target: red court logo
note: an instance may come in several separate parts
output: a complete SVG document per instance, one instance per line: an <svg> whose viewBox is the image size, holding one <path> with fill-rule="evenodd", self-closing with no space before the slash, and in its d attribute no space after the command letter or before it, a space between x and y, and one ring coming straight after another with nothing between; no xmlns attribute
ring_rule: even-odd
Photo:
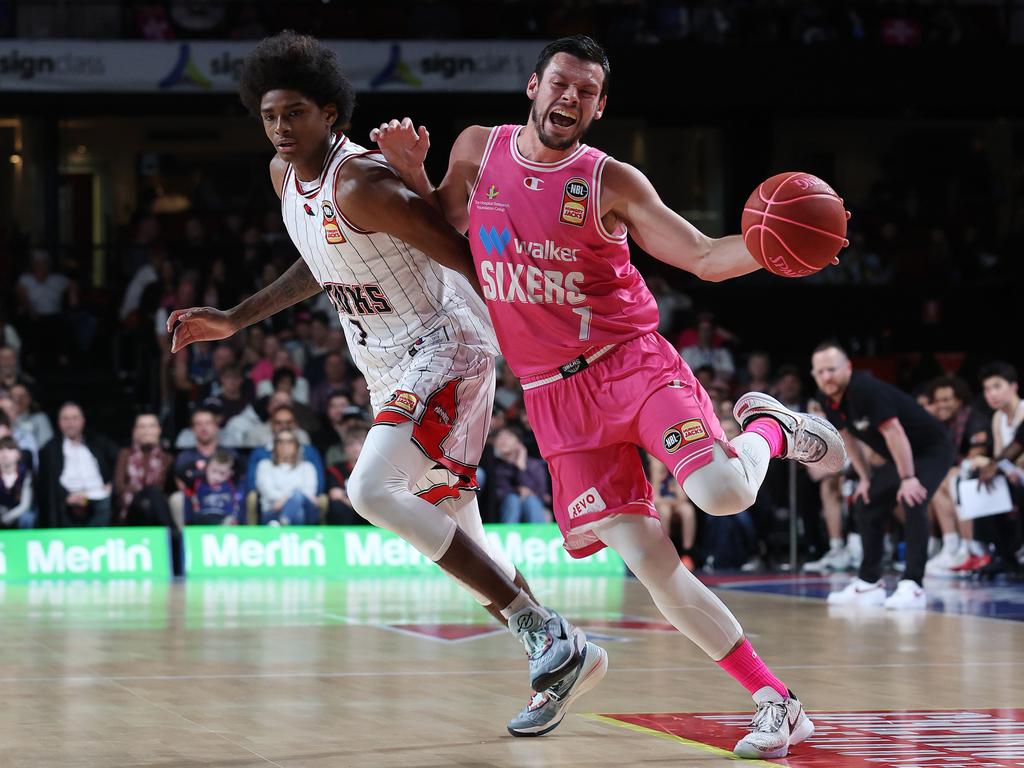
<svg viewBox="0 0 1024 768"><path fill-rule="evenodd" d="M808 712L816 727L814 737L791 749L788 758L766 762L800 768L1015 768L1024 762L1024 709L976 709L944 711L878 711L830 713ZM730 753L735 744L744 734L750 713L691 714L685 713L596 715L599 720L642 732L673 737L692 747L718 754Z"/></svg>

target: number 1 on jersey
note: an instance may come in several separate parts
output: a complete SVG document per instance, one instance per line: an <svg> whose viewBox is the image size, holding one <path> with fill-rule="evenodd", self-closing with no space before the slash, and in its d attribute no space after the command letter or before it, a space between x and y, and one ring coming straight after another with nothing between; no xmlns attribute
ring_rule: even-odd
<svg viewBox="0 0 1024 768"><path fill-rule="evenodd" d="M582 341L588 340L590 336L591 314L591 308L587 307L579 307L572 310L574 313L579 314L581 318L580 325L580 330L578 339Z"/></svg>
<svg viewBox="0 0 1024 768"><path fill-rule="evenodd" d="M359 334L358 344L365 346L367 346L366 340L367 336L367 333L362 325L359 321L349 318L349 321L358 328Z"/></svg>

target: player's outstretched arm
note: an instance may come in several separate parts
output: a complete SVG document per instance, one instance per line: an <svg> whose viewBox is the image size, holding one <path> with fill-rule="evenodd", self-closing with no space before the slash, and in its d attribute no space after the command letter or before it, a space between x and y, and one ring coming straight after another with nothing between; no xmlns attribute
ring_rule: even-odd
<svg viewBox="0 0 1024 768"><path fill-rule="evenodd" d="M401 121L393 120L372 130L369 137L378 144L385 158L409 188L444 214L449 223L463 233L468 229L468 215L467 206L470 189L476 178L490 129L480 126L470 126L461 133L452 148L447 173L439 186L435 188L426 173L424 162L429 146L429 133L423 125L416 129L409 117Z"/></svg>
<svg viewBox="0 0 1024 768"><path fill-rule="evenodd" d="M665 205L648 179L638 169L609 158L603 174L601 194L603 216L611 215L626 224L633 238L647 253L664 262L694 274L704 280L717 282L757 271L761 267L750 254L739 235L711 239Z"/></svg>
<svg viewBox="0 0 1024 768"><path fill-rule="evenodd" d="M435 261L464 275L477 292L482 295L468 241L443 218L440 212L411 190L386 166L367 158L356 158L342 166L335 183L335 201L337 206L356 227L369 231L388 233L413 246Z"/></svg>
<svg viewBox="0 0 1024 768"><path fill-rule="evenodd" d="M312 296L319 292L320 286L301 257L275 281L226 312L209 306L174 310L167 320L167 331L172 334L172 354L195 342L217 340L227 338L239 330L259 321Z"/></svg>

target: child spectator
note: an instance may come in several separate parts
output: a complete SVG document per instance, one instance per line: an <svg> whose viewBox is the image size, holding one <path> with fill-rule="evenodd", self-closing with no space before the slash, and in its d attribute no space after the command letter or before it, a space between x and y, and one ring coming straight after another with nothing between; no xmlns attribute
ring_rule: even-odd
<svg viewBox="0 0 1024 768"><path fill-rule="evenodd" d="M206 464L205 472L197 477L191 490L185 524L194 525L233 525L239 522L242 506L242 493L233 481L234 467L234 456L225 449L218 449Z"/></svg>
<svg viewBox="0 0 1024 768"><path fill-rule="evenodd" d="M35 516L32 510L32 478L31 471L21 460L21 451L11 436L0 438L0 529L33 527Z"/></svg>

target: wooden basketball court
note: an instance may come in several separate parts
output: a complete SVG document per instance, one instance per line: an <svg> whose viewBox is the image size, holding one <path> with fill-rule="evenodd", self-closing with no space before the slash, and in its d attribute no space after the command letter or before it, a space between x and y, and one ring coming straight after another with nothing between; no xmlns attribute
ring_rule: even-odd
<svg viewBox="0 0 1024 768"><path fill-rule="evenodd" d="M665 626L643 590L632 578L569 578L534 580L539 596L581 624L610 652L610 673L553 734L543 738L512 738L504 724L529 698L522 648L444 578L334 581L311 579L194 579L186 583L111 581L0 583L0 674L4 699L0 728L4 768L121 766L278 768L437 766L468 768L586 766L736 766L727 753L752 711L749 697L687 640ZM821 580L777 579L719 581L716 587L774 670L799 694L818 725L818 734L778 764L793 766L1015 766L1024 763L1024 708L1024 637L1024 588L929 583L933 609L918 615L830 610L820 598L829 585Z"/></svg>

